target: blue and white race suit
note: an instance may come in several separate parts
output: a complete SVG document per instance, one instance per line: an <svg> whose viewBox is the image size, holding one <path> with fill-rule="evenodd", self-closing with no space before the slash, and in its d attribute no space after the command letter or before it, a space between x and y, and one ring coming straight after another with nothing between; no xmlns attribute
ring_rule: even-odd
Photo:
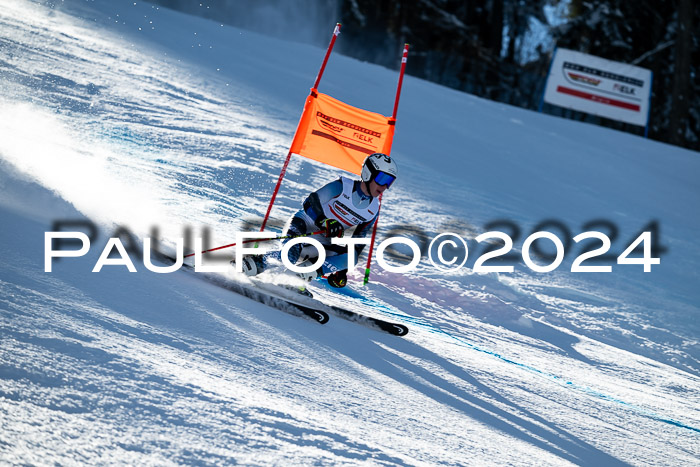
<svg viewBox="0 0 700 467"><path fill-rule="evenodd" d="M352 238L365 238L370 235L377 218L380 205L379 199L365 194L361 189L362 181L341 177L309 195L303 203L303 208L294 214L285 235L302 235L319 230L321 223L324 219L334 219L340 222L346 230L354 228ZM321 234L317 234L312 237L323 245L326 251L326 259L322 267L322 273L326 274L341 270L348 269L348 245L333 245L330 239ZM315 261L317 254L316 249L310 245L298 244L289 249L288 256L290 262L294 263L308 259ZM355 264L365 245L356 245L355 250ZM265 256L279 260L281 252L272 252Z"/></svg>

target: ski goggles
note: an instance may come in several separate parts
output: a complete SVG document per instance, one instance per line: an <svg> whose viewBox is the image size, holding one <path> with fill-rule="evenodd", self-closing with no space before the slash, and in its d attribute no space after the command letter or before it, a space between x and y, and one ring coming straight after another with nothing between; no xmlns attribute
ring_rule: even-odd
<svg viewBox="0 0 700 467"><path fill-rule="evenodd" d="M374 180L377 185L386 185L388 189L396 179L396 177L395 176L382 171L378 172L374 179Z"/></svg>

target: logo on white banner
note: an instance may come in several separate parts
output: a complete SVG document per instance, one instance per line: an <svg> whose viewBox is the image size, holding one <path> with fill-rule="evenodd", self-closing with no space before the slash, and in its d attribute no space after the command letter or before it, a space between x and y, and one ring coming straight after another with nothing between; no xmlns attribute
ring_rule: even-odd
<svg viewBox="0 0 700 467"><path fill-rule="evenodd" d="M552 104L597 115L608 118L646 127L648 118L652 76L650 70L565 49L557 49L550 71L544 97L545 101Z"/></svg>

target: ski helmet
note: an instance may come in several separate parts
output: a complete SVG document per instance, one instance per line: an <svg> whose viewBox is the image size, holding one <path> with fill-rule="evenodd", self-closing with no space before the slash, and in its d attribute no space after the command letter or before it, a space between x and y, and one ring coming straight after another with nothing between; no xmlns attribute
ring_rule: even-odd
<svg viewBox="0 0 700 467"><path fill-rule="evenodd" d="M388 188L394 182L397 176L397 166L390 156L382 153L374 153L366 158L362 168L361 176L363 181L369 184L370 181L374 180L379 185L386 185Z"/></svg>

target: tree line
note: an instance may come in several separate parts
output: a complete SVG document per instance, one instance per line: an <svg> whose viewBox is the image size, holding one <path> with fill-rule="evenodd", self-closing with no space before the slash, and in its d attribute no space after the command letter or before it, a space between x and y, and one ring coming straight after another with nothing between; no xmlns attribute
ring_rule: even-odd
<svg viewBox="0 0 700 467"><path fill-rule="evenodd" d="M649 138L696 150L700 149L700 79L697 72L700 61L700 3L692 0L640 0L632 2L624 0L568 0L563 2L556 0L343 0L340 12L344 26L344 41L340 47L345 54L395 68L397 50L407 41L412 45L407 73L493 100L531 109L538 109L555 46L565 48L650 69L653 74ZM643 129L636 126L545 104L543 111L642 135Z"/></svg>
<svg viewBox="0 0 700 467"><path fill-rule="evenodd" d="M268 34L287 28L279 37L288 38L296 32L301 40L326 46L329 28L337 21L343 23L343 40L336 45L342 54L397 69L397 58L405 42L412 44L406 73L489 99L529 109L538 109L553 53L557 46L649 69L653 72L651 108L648 136L653 139L700 151L700 45L700 2L692 0L307 0L149 0L154 3ZM642 135L644 128L546 104L544 112Z"/></svg>

